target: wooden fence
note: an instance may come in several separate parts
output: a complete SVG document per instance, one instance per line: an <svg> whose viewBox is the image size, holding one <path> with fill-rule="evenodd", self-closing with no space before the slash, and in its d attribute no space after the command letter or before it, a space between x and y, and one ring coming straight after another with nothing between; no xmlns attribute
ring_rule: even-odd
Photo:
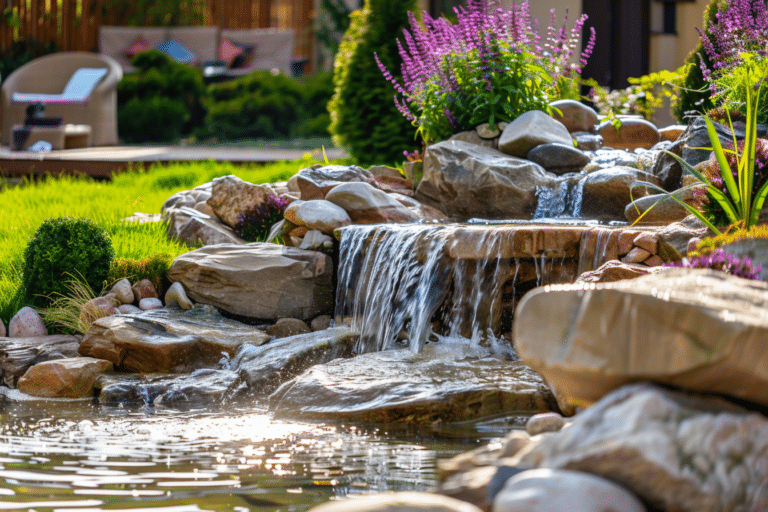
<svg viewBox="0 0 768 512"><path fill-rule="evenodd" d="M15 39L31 38L42 46L54 42L60 51L98 51L98 30L101 25L127 25L126 10L114 9L108 0L3 0L0 5L5 4L0 21L0 53L6 53ZM310 28L312 24L313 0L193 0L194 15L206 25L227 28L253 28L262 27L295 28L297 36L296 55L310 56L312 49L312 40Z"/></svg>

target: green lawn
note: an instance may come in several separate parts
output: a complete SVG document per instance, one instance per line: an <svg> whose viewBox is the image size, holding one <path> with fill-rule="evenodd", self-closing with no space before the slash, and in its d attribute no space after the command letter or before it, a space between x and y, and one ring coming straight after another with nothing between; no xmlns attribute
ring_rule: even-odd
<svg viewBox="0 0 768 512"><path fill-rule="evenodd" d="M100 224L110 235L117 257L139 259L158 253L167 253L176 256L191 249L166 237L165 224L125 222L121 220L138 212L158 214L164 201L175 192L189 189L223 175L234 174L251 183L268 183L284 180L316 161L308 159L299 161L274 163L266 165L238 166L213 162L172 164L167 166L156 166L148 170L124 172L107 181L98 182L86 177L61 176L29 181L20 186L0 188L0 289L0 317L6 324L23 304L14 299L21 281L23 253L29 239L45 219L61 216L87 218Z"/></svg>

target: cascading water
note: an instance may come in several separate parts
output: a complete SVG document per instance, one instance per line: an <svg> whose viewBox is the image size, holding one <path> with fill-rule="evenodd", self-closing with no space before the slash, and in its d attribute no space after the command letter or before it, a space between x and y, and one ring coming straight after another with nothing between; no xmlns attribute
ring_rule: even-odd
<svg viewBox="0 0 768 512"><path fill-rule="evenodd" d="M507 226L496 228L484 227L417 225L394 225L350 226L342 230L335 317L338 324L348 318L361 334L357 352L362 353L394 348L401 342L418 353L433 331L443 336L469 338L474 344L493 337L493 330L498 328L504 317L510 320L517 292L514 285L519 281L534 282L538 285L572 279L572 275L562 276L560 270L566 258L556 250L548 257L543 252L524 259L517 257L515 235L519 228Z"/></svg>
<svg viewBox="0 0 768 512"><path fill-rule="evenodd" d="M537 187L536 191L537 203L533 218L535 220L541 219L570 218L579 218L581 213L584 185L586 181L587 175L579 177L568 176L559 181L556 187Z"/></svg>

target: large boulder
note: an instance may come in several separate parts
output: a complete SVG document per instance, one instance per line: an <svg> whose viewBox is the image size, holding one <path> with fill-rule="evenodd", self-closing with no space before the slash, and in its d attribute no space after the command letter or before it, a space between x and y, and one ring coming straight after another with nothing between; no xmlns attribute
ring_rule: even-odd
<svg viewBox="0 0 768 512"><path fill-rule="evenodd" d="M210 304L233 314L259 319L275 321L280 318L289 317L308 320L331 311L333 306L332 263L330 257L319 252L303 250L269 243L255 243L243 245L224 244L206 247L179 256L169 269L168 276L171 280L181 282L190 299L199 303Z"/></svg>
<svg viewBox="0 0 768 512"><path fill-rule="evenodd" d="M167 221L168 233L191 246L206 245L214 245L223 243L242 244L247 243L235 234L232 228L206 214L190 208L185 207L181 208L170 208L165 211L164 217Z"/></svg>
<svg viewBox="0 0 768 512"><path fill-rule="evenodd" d="M636 384L615 391L591 407L575 416L567 427L557 432L536 437L512 459L505 461L512 466L567 469L593 473L624 486L656 510L682 512L756 512L768 509L768 418L758 413L749 413L722 400L669 391L646 384Z"/></svg>
<svg viewBox="0 0 768 512"><path fill-rule="evenodd" d="M42 319L36 310L28 306L24 306L10 319L8 330L8 336L11 338L17 338L40 337L47 336L48 332Z"/></svg>
<svg viewBox="0 0 768 512"><path fill-rule="evenodd" d="M261 346L243 345L230 364L239 376L230 388L230 396L255 395L266 396L284 383L315 365L326 363L335 359L352 357L360 334L344 326L320 331L282 338Z"/></svg>
<svg viewBox="0 0 768 512"><path fill-rule="evenodd" d="M604 145L616 149L629 150L631 151L640 148L649 149L656 145L661 140L661 136L658 130L654 124L644 119L636 118L621 118L621 125L617 128L611 122L605 121L598 128L598 132L603 138Z"/></svg>
<svg viewBox="0 0 768 512"><path fill-rule="evenodd" d="M117 404L172 405L183 403L220 403L226 391L237 376L235 372L225 369L200 369L189 374L143 373L126 373L110 372L99 375L94 384L95 392L100 403L113 405Z"/></svg>
<svg viewBox="0 0 768 512"><path fill-rule="evenodd" d="M296 201L287 208L284 214L285 219L297 226L305 226L310 230L317 230L327 234L332 234L335 229L349 225L351 221L350 217L344 209L329 201L325 200L311 200L307 201Z"/></svg>
<svg viewBox="0 0 768 512"><path fill-rule="evenodd" d="M541 377L520 361L512 362L491 358L476 359L472 358L434 357L427 346L422 356L407 350L387 351L364 354L351 359L341 359L313 367L275 392L271 398L271 408L278 417L304 418L310 417L320 420L423 424L429 425L438 420L445 422L462 422L497 416L503 414L541 412L556 409L556 402Z"/></svg>
<svg viewBox="0 0 768 512"><path fill-rule="evenodd" d="M524 360L543 375L565 401L577 405L589 404L626 383L648 380L706 393L718 393L768 406L768 364L757 363L768 360L768 308L768 283L744 280L718 271L699 269L669 269L661 272L631 280L608 283L581 283L569 285L555 285L530 291L522 300L516 312L513 328L516 347Z"/></svg>
<svg viewBox="0 0 768 512"><path fill-rule="evenodd" d="M554 188L557 183L557 177L538 165L527 160L510 156L495 150L460 141L444 141L428 147L424 159L424 175L416 192L416 198L421 202L445 212L451 219L462 221L475 217L489 219L531 219L535 211L537 203L536 193L537 187Z"/></svg>
<svg viewBox="0 0 768 512"><path fill-rule="evenodd" d="M361 182L342 183L334 188L326 195L326 200L346 211L353 223L359 224L394 223L405 223L419 220L418 216L384 191L373 187L367 183Z"/></svg>
<svg viewBox="0 0 768 512"><path fill-rule="evenodd" d="M625 209L633 200L648 194L647 189L641 186L632 187L634 182L649 182L658 186L657 180L652 175L631 167L613 167L615 168L604 169L591 173L582 179L583 191L581 206L581 216L588 219L607 220L625 220Z"/></svg>
<svg viewBox="0 0 768 512"><path fill-rule="evenodd" d="M112 369L112 363L103 360L86 357L76 357L44 362L31 367L18 381L19 390L31 396L51 398L88 398L94 396L94 383L99 374Z"/></svg>
<svg viewBox="0 0 768 512"><path fill-rule="evenodd" d="M540 165L550 172L559 175L571 172L579 172L590 160L589 155L571 145L557 143L551 144L542 144L530 150L525 158Z"/></svg>
<svg viewBox="0 0 768 512"><path fill-rule="evenodd" d="M80 336L60 335L52 335L43 337L21 338L0 338L0 383L11 388L15 388L18 380L29 368L42 362L79 356L77 351L81 341Z"/></svg>
<svg viewBox="0 0 768 512"><path fill-rule="evenodd" d="M330 190L343 183L352 182L362 182L367 183L373 187L378 188L374 175L370 172L357 166L330 165L326 166L314 166L311 168L302 169L296 176L296 184L301 194L301 200L307 200L324 199Z"/></svg>
<svg viewBox="0 0 768 512"><path fill-rule="evenodd" d="M532 110L523 114L507 125L501 134L498 143L499 151L511 155L524 158L531 149L542 144L558 143L572 146L573 142L568 129L561 123L544 112L537 110Z"/></svg>
<svg viewBox="0 0 768 512"><path fill-rule="evenodd" d="M214 368L224 354L234 356L239 347L245 343L258 344L265 343L270 336L257 329L223 317L209 307L186 311L174 309L153 310L137 315L122 315L102 318L93 323L83 339L79 349L81 355L108 360L123 370L138 372L168 372L183 373L202 368Z"/></svg>
<svg viewBox="0 0 768 512"><path fill-rule="evenodd" d="M274 189L269 184L257 185L247 182L233 175L215 178L212 183L211 195L206 202L220 219L228 226L234 228L239 221L241 215L264 202L267 196L276 196Z"/></svg>
<svg viewBox="0 0 768 512"><path fill-rule="evenodd" d="M552 117L563 124L569 132L593 132L598 124L598 116L594 109L578 101L569 99L562 99L550 103L550 106L558 110L553 112Z"/></svg>

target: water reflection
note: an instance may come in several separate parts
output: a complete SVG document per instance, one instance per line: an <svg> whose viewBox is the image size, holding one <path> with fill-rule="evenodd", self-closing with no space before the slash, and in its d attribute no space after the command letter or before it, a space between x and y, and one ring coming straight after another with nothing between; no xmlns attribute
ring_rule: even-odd
<svg viewBox="0 0 768 512"><path fill-rule="evenodd" d="M447 442L400 432L394 435L374 429L274 421L263 411L194 409L128 409L102 406L89 402L54 402L36 401L0 405L0 510L70 511L145 510L172 512L271 510L300 511L322 502L351 493L381 492L387 490L426 490L434 484L435 458L449 456L473 447L460 440Z"/></svg>

